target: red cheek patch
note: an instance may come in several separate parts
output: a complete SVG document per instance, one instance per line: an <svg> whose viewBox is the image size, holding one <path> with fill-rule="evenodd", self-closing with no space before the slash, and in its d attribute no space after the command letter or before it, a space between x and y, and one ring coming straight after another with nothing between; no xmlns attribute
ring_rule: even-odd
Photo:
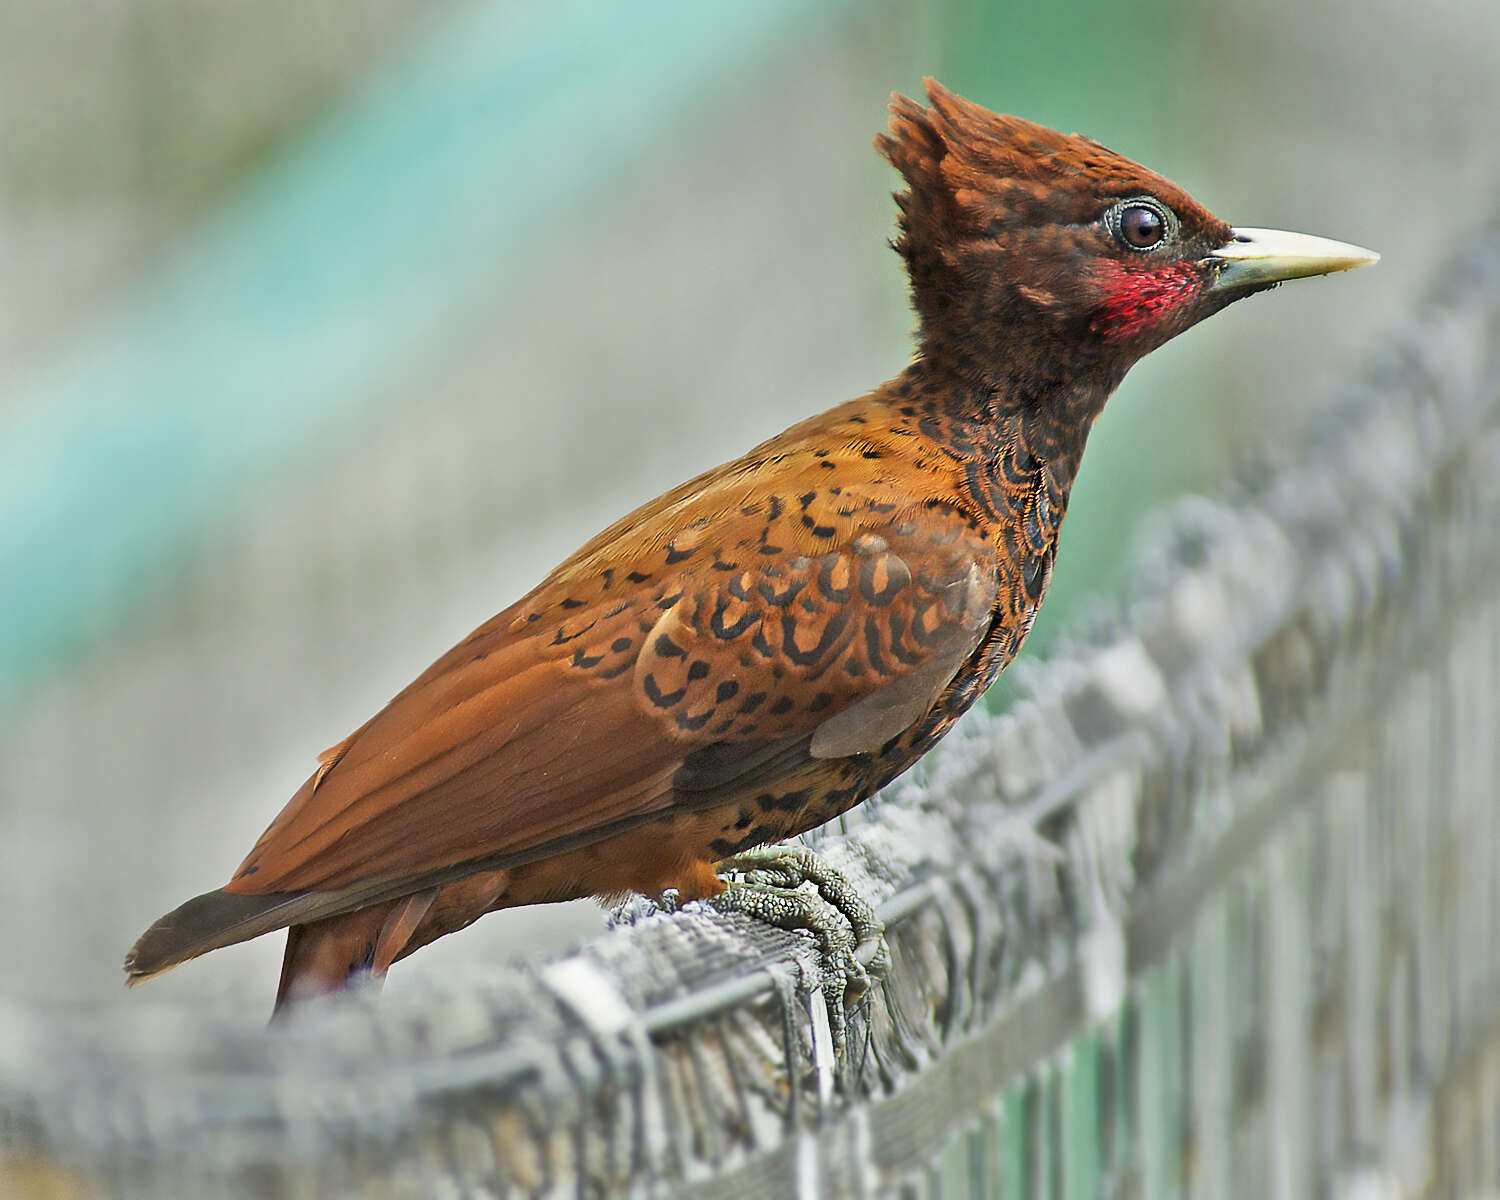
<svg viewBox="0 0 1500 1200"><path fill-rule="evenodd" d="M1090 330L1111 339L1124 338L1140 333L1182 304L1195 298L1202 289L1202 279L1194 264L1182 262L1157 270L1137 268L1107 260L1100 265L1098 274L1105 296L1104 303L1090 321Z"/></svg>

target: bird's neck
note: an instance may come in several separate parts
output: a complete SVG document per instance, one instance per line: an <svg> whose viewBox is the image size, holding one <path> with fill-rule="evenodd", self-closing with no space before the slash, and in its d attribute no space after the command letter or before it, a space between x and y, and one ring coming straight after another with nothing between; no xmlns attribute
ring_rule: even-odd
<svg viewBox="0 0 1500 1200"><path fill-rule="evenodd" d="M982 377L946 368L941 360L923 356L914 361L891 385L891 394L899 412L915 421L920 431L962 459L994 460L1002 454L1014 454L1018 441L1028 457L1046 466L1059 484L1069 488L1076 472L1089 431L1120 378L1099 372L1052 378L1037 372L1029 362L1026 371Z"/></svg>

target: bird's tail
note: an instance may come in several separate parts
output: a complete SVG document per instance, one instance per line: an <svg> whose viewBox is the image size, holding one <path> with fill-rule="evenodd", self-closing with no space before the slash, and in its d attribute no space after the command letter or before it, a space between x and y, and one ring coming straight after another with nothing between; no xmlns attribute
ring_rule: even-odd
<svg viewBox="0 0 1500 1200"><path fill-rule="evenodd" d="M129 951L124 964L130 986L210 951L287 927L289 931L276 1009L308 996L340 990L355 976L366 974L380 980L393 962L437 937L462 928L500 904L510 879L510 871L500 868L469 873L447 884L424 878L364 881L336 889L245 894L221 889L195 897L154 923Z"/></svg>
<svg viewBox="0 0 1500 1200"><path fill-rule="evenodd" d="M382 904L304 925L294 925L289 929L273 1016L281 1014L287 1006L305 999L343 990L355 976L367 975L382 978L385 971L375 972L374 954L391 904Z"/></svg>
<svg viewBox="0 0 1500 1200"><path fill-rule="evenodd" d="M128 985L132 986L211 950L244 941L309 919L326 911L327 894L314 892L291 892L243 894L217 890L193 898L154 923L132 947L124 962Z"/></svg>

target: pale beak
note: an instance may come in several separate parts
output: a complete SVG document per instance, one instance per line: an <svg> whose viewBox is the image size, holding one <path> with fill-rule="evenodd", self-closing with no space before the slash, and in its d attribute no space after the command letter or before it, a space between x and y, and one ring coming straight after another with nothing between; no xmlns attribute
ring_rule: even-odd
<svg viewBox="0 0 1500 1200"><path fill-rule="evenodd" d="M1380 255L1364 248L1332 240L1284 231L1252 228L1231 229L1231 242L1210 252L1209 263L1217 266L1217 275L1209 286L1212 291L1237 290L1241 288L1265 286L1289 279L1320 275L1357 268L1379 261Z"/></svg>

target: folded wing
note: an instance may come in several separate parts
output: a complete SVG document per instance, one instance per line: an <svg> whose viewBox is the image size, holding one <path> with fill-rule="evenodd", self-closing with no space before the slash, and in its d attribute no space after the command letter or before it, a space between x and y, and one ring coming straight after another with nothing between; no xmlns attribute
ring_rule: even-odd
<svg viewBox="0 0 1500 1200"><path fill-rule="evenodd" d="M974 521L950 505L892 506L878 489L820 491L817 464L759 459L677 490L601 535L528 596L473 632L324 760L258 842L226 890L237 893L333 891L372 879L417 879L473 859L500 867L596 840L675 809L710 803L738 782L785 774L812 758L871 753L923 715L986 634L997 591L995 555Z"/></svg>

